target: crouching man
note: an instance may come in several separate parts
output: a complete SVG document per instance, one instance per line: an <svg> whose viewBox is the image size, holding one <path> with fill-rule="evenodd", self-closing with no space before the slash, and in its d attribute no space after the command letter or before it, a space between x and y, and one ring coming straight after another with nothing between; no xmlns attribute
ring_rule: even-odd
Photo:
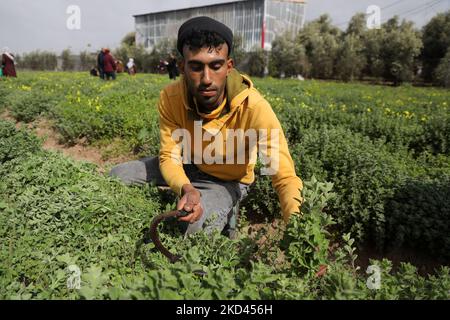
<svg viewBox="0 0 450 320"><path fill-rule="evenodd" d="M284 221L288 221L291 214L300 212L300 205L302 182L296 174L294 166L282 128L270 105L254 87L251 80L234 69L234 63L230 56L233 46L233 33L226 25L207 17L196 17L185 22L179 29L177 47L183 58L180 65L182 78L162 89L158 106L160 126L160 147L159 157L146 158L121 164L113 168L110 175L118 177L126 184L140 184L152 182L162 186L168 186L180 196L177 207L191 213L179 220L187 224L186 235L202 230L209 232L216 229L221 231L233 224L238 204L246 195L255 178L254 170L258 153L261 162L265 165L262 172L271 176L273 185L279 197Z"/></svg>

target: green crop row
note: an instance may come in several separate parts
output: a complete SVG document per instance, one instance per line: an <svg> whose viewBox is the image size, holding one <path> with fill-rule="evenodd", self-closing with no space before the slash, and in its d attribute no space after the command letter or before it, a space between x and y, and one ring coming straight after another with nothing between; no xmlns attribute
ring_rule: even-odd
<svg viewBox="0 0 450 320"><path fill-rule="evenodd" d="M426 151L436 154L449 154L450 132L450 114L449 110L450 92L438 89L405 87L398 88L378 87L359 84L341 84L309 81L304 83L300 83L289 80L284 82L268 79L257 83L261 90L277 112L291 142L296 143L300 138L302 129L319 127L325 125L342 126L354 132L359 132L373 140L384 139L394 150L405 147L417 154Z"/></svg>
<svg viewBox="0 0 450 320"><path fill-rule="evenodd" d="M415 158L405 150L392 153L382 140L372 141L365 136L340 127L323 127L319 129L303 130L303 137L299 143L291 146L291 151L299 175L306 181L314 176L323 181L331 181L339 195L329 202L328 208L337 222L337 229L340 234L350 232L360 244L372 243L382 252L397 248L406 247L425 252L440 259L443 264L449 259L450 245L449 239L450 229L450 201L447 195L450 193L450 163L447 157L423 153L420 158ZM243 204L247 211L261 217L274 218L280 210L277 196L272 187L270 178L261 176L256 180Z"/></svg>
<svg viewBox="0 0 450 320"><path fill-rule="evenodd" d="M156 105L160 90L165 82L160 76L142 76L135 78L121 76L117 82L102 82L95 78L86 77L82 74L67 74L61 75L49 73L25 73L20 79L0 81L0 93L1 107L9 110L11 115L19 121L31 122L40 117L51 119L54 129L60 134L63 144L73 144L83 138L89 143L101 140L110 140L114 138L123 138L133 151L157 152L159 143L158 134L158 119L156 109Z"/></svg>
<svg viewBox="0 0 450 320"><path fill-rule="evenodd" d="M297 143L301 137L300 130L308 128L317 128L323 125L338 125L367 136L372 140L384 139L394 150L405 147L417 154L427 151L436 154L450 154L450 127L449 110L450 92L442 89L405 86L397 88L359 84L342 84L329 82L264 79L255 79L255 84L272 105L286 129L289 140L293 143ZM24 73L20 78L0 82L0 102L2 106L7 106L18 120L31 121L42 113L54 120L54 126L61 134L65 143L73 143L81 138L86 138L91 142L96 140L122 137L129 141L129 145L147 152L154 152L157 147L156 133L156 103L161 89L169 81L164 77L153 75L141 75L134 77L120 76L117 82L101 82L97 79L80 73L65 73L55 74L54 73Z"/></svg>
<svg viewBox="0 0 450 320"><path fill-rule="evenodd" d="M433 276L421 277L413 266L403 263L397 272L393 272L390 261L371 261L379 270L380 286L375 289L367 284L372 280L354 266L355 257L352 238L348 235L343 236L340 248L331 249L329 230L334 218L323 209L339 195L332 192L332 184L319 182L313 178L305 182L304 196L306 200L303 218L295 215L288 226L280 228L276 235L264 234L267 243L260 248L260 237L252 238L244 234L233 241L217 234L208 235L200 233L184 239L174 228L164 228L161 239L172 251L183 255L183 260L171 265L146 239L146 230L152 218L166 207L155 187L127 187L115 180L97 173L94 166L69 160L60 154L41 150L37 139L24 130L16 130L12 123L0 120L0 150L2 155L0 165L0 284L0 299L243 299L447 299L450 288L450 270L443 266ZM78 274L81 280L79 289L69 286ZM17 142L14 153L9 148L11 141ZM204 276L197 275L196 270L207 272Z"/></svg>
<svg viewBox="0 0 450 320"><path fill-rule="evenodd" d="M346 84L317 81L278 80L270 79L255 79L255 84L272 105L284 128L299 176L306 181L315 175L322 181L331 181L338 195L328 206L337 222L340 233L351 232L359 244L368 241L375 243L379 249L406 246L423 250L448 261L450 249L450 219L448 193L450 170L449 146L450 138L449 109L450 92L434 88L370 86L363 84ZM135 78L124 76L113 82L103 82L83 74L71 73L25 73L18 79L10 79L0 82L0 100L18 120L31 121L39 116L49 117L65 143L73 143L84 137L89 142L117 138L134 151L144 155L156 155L159 148L158 125L156 106L159 92L168 80L157 75L140 75ZM268 177L258 177L243 207L250 214L266 217L280 216L278 200Z"/></svg>

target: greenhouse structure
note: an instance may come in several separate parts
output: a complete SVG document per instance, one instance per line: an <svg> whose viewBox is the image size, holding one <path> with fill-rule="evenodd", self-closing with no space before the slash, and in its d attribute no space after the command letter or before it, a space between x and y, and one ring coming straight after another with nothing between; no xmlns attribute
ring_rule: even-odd
<svg viewBox="0 0 450 320"><path fill-rule="evenodd" d="M297 33L303 26L305 18L305 8L306 2L302 0L245 0L235 1L217 1L213 4L207 6L186 8L179 7L169 11L152 12L135 16L136 43L144 45L149 51L163 39L175 39L180 25L190 18L198 16L208 16L222 22L232 29L233 33L242 40L242 47L247 52L259 48L270 50L272 42L276 36L288 32Z"/></svg>

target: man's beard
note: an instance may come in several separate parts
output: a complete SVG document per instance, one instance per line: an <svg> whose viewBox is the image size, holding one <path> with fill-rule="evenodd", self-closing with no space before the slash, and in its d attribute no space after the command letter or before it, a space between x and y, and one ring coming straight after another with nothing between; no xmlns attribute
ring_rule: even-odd
<svg viewBox="0 0 450 320"><path fill-rule="evenodd" d="M212 87L210 88L200 88L196 90L195 98L199 108L203 110L204 111L210 112L216 109L220 105L219 101L222 100L219 98L223 97L224 93L224 89L220 90L218 89L220 88ZM205 89L209 90L213 90L217 93L213 96L209 97L201 95L200 91Z"/></svg>

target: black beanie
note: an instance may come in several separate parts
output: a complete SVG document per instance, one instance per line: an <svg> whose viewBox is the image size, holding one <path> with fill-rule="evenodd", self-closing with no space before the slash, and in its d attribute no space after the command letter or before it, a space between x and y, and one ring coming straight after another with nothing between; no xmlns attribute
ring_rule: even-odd
<svg viewBox="0 0 450 320"><path fill-rule="evenodd" d="M218 21L205 16L201 16L190 19L183 23L179 29L178 33L177 48L181 55L183 55L183 46L185 41L188 36L190 36L193 30L202 31L210 31L216 33L224 39L227 44L229 48L229 54L231 54L233 41L233 34L230 28L229 28L224 24Z"/></svg>

